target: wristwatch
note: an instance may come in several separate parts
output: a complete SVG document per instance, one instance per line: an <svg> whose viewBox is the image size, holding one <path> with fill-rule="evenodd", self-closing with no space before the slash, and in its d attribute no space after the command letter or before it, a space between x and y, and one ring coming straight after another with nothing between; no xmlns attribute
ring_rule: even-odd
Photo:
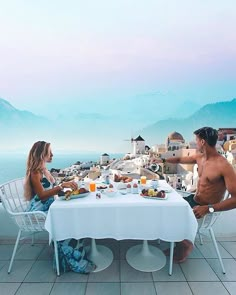
<svg viewBox="0 0 236 295"><path fill-rule="evenodd" d="M212 205L210 204L208 204L208 209L209 213L214 213L215 210L214 209Z"/></svg>

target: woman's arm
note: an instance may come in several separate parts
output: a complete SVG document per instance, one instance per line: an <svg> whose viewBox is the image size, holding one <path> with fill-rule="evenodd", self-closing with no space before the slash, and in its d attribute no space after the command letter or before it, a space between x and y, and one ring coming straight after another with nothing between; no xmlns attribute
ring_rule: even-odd
<svg viewBox="0 0 236 295"><path fill-rule="evenodd" d="M31 181L33 189L33 190L38 196L42 201L44 201L57 194L64 188L71 188L72 190L76 190L78 187L76 183L72 181L68 182L64 182L61 184L50 189L46 190L44 188L42 185L41 180L41 176L40 172L35 172L31 173Z"/></svg>

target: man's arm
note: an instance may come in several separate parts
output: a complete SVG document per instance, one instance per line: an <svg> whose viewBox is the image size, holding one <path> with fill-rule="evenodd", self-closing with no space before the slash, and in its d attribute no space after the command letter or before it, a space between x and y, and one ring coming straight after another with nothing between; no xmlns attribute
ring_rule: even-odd
<svg viewBox="0 0 236 295"><path fill-rule="evenodd" d="M194 156L180 157L171 157L164 160L164 162L176 164L176 163L187 164L193 164L197 163L197 155L192 155Z"/></svg>
<svg viewBox="0 0 236 295"><path fill-rule="evenodd" d="M236 173L232 165L226 161L225 162L222 166L222 175L223 175L226 187L231 196L232 197L228 199L219 203L213 205L215 211L223 211L230 210L236 208Z"/></svg>

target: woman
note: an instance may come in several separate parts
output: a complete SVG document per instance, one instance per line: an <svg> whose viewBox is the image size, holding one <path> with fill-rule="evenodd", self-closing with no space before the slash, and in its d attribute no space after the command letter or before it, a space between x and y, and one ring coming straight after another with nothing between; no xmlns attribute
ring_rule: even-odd
<svg viewBox="0 0 236 295"><path fill-rule="evenodd" d="M55 180L46 167L46 163L51 163L53 155L51 149L50 143L43 141L39 141L34 143L29 153L27 163L26 175L24 187L25 191L24 190L25 197L29 202L28 211L42 211L47 212L54 199L54 195L56 195L65 188L69 188L75 191L78 187L74 181L63 182L59 185L55 185ZM73 270L73 271L81 273L89 273L97 267L92 262L87 259L83 245L78 249L74 249L78 242L74 239L59 242L58 244L59 260L60 266L65 271Z"/></svg>

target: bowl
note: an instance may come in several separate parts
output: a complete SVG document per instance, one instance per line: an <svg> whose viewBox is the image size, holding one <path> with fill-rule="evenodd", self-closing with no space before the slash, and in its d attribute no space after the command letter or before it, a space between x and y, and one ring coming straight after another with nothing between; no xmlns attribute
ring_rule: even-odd
<svg viewBox="0 0 236 295"><path fill-rule="evenodd" d="M123 195L127 194L127 189L126 188L124 189L119 189L119 192Z"/></svg>
<svg viewBox="0 0 236 295"><path fill-rule="evenodd" d="M117 192L113 189L106 189L102 192L109 197L114 197L115 196Z"/></svg>

